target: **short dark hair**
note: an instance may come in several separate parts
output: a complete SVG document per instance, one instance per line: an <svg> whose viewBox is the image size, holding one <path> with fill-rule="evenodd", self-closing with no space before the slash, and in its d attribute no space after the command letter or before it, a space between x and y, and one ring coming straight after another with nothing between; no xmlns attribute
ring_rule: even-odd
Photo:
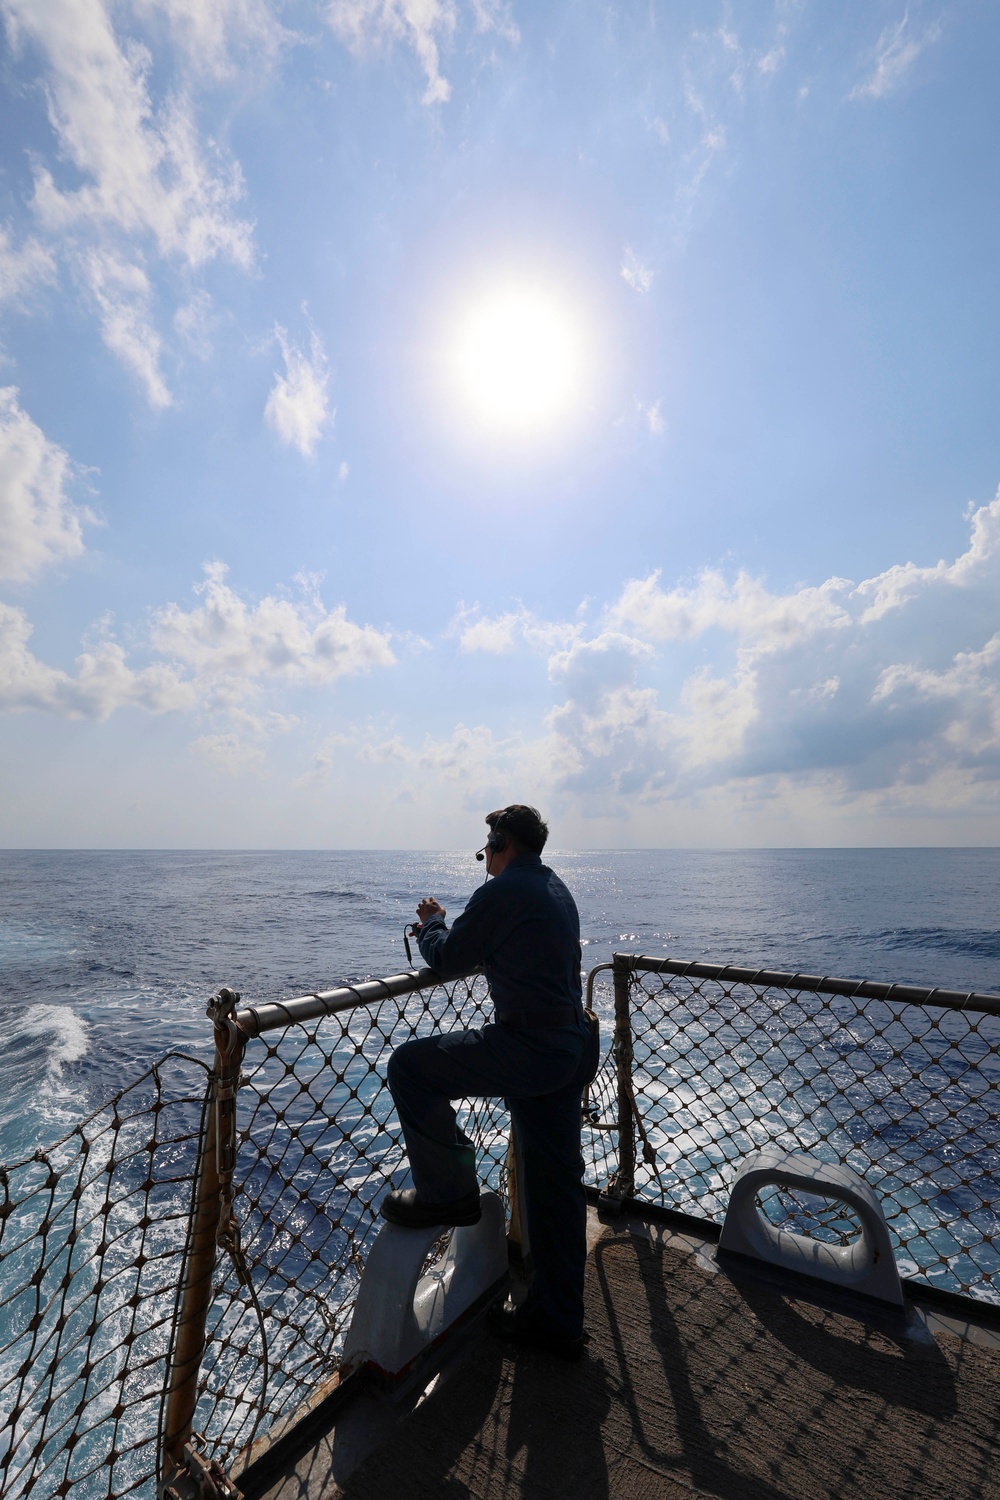
<svg viewBox="0 0 1000 1500"><path fill-rule="evenodd" d="M485 820L491 830L502 831L518 851L537 854L542 852L548 837L549 828L536 808L520 804L512 804L506 807L487 814Z"/></svg>

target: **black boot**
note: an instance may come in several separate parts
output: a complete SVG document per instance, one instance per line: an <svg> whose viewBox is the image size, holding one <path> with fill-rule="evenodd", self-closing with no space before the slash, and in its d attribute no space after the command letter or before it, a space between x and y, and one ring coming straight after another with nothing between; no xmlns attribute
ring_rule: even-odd
<svg viewBox="0 0 1000 1500"><path fill-rule="evenodd" d="M465 1226L477 1223L481 1217L480 1195L478 1188L462 1197L443 1204L431 1203L419 1198L414 1189L391 1191L383 1200L381 1206L382 1216L391 1223L404 1227L417 1228Z"/></svg>
<svg viewBox="0 0 1000 1500"><path fill-rule="evenodd" d="M488 1326L501 1338L520 1344L535 1347L566 1361L575 1361L581 1358L589 1338L585 1332L581 1337L568 1337L544 1323L531 1313L511 1306L498 1305L491 1308L487 1316Z"/></svg>

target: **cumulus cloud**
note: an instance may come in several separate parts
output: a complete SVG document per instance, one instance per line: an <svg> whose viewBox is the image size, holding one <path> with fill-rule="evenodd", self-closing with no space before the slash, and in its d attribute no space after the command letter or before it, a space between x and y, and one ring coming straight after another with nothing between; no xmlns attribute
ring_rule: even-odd
<svg viewBox="0 0 1000 1500"><path fill-rule="evenodd" d="M941 34L941 25L936 21L918 34L914 32L909 19L909 13L905 12L901 20L894 26L887 27L881 34L874 50L874 59L871 71L851 92L850 99L866 98L877 99L884 98L896 90L926 47L937 41Z"/></svg>
<svg viewBox="0 0 1000 1500"><path fill-rule="evenodd" d="M714 570L703 573L693 585L662 589L656 575L627 584L608 617L640 639L659 644L695 639L714 631L731 638L735 664L729 673L703 671L688 679L670 723L675 743L684 748L677 774L749 778L830 773L850 790L920 784L948 769L980 782L1000 776L1000 650L996 628L996 600L1000 595L1000 495L970 517L970 545L955 561L926 566L902 563L856 585L838 577L780 595L743 573L730 583Z"/></svg>
<svg viewBox="0 0 1000 1500"><path fill-rule="evenodd" d="M327 610L314 591L298 601L269 595L249 606L226 581L227 568L215 562L206 566L204 582L197 587L201 602L188 611L173 603L153 614L151 644L159 654L190 669L201 686L220 700L244 696L246 683L268 679L316 686L330 684L340 678L396 663L387 634L370 626L358 626L348 619L344 605Z"/></svg>
<svg viewBox="0 0 1000 1500"><path fill-rule="evenodd" d="M266 743L273 735L287 733L299 726L299 719L292 715L283 715L272 711L264 715L256 715L235 707L226 716L228 727L196 738L191 744L191 752L233 777L246 774L263 775L267 768Z"/></svg>
<svg viewBox="0 0 1000 1500"><path fill-rule="evenodd" d="M477 608L460 605L449 631L458 637L462 652L482 652L490 654L507 654L522 644L533 650L550 651L566 645L578 634L581 628L579 624L545 621L524 607L495 616L481 616Z"/></svg>
<svg viewBox="0 0 1000 1500"><path fill-rule="evenodd" d="M147 264L150 254L189 271L220 257L247 268L252 262L252 226L238 216L237 205L243 190L238 166L200 141L190 100L176 94L154 107L149 86L153 59L137 41L119 38L103 0L0 0L14 46L31 43L44 60L43 79L58 168L36 157L32 209L44 239L33 253L37 272L54 252L63 255L98 310L105 342L138 377L154 407L169 401L152 314L152 293ZM207 16L219 7L199 7Z"/></svg>
<svg viewBox="0 0 1000 1500"><path fill-rule="evenodd" d="M166 664L155 664L138 671L128 667L123 647L111 639L102 639L95 648L77 656L74 675L44 664L32 652L28 643L33 630L23 610L0 602L0 711L37 710L70 718L106 719L118 709L134 705L155 713L193 708L198 700L193 684L183 681L176 669Z"/></svg>
<svg viewBox="0 0 1000 1500"><path fill-rule="evenodd" d="M313 332L308 356L297 346L289 342L286 330L276 325L275 335L280 345L285 367L285 373L275 372L275 383L270 392L265 407L265 419L286 445L293 446L305 457L311 457L324 431L333 424L335 413L328 406L329 366L319 337Z"/></svg>
<svg viewBox="0 0 1000 1500"><path fill-rule="evenodd" d="M129 665L124 647L105 629L98 631L97 642L77 658L75 674L45 665L29 649L32 628L22 609L0 605L0 710L36 709L65 716L104 719L120 707L137 706L153 712L196 711L223 716L224 728L205 738L222 755L218 734L236 736L244 746L296 727L297 719L277 711L253 712L248 706L267 687L327 687L344 677L395 664L387 633L349 621L344 605L327 610L312 588L297 599L268 596L250 605L227 584L225 566L212 563L196 591L199 602L187 610L173 603L153 612L145 650L157 659L140 669Z"/></svg>
<svg viewBox="0 0 1000 1500"><path fill-rule="evenodd" d="M902 563L857 583L839 577L778 592L747 573L706 569L692 581L665 587L659 573L628 582L594 625L554 621L538 632L526 610L487 617L460 611L455 629L462 649L501 652L531 648L545 662L556 700L537 738L491 742L490 778L505 786L520 772L547 797L568 797L584 815L631 816L638 806L721 795L757 802L809 788L826 806L952 810L1000 803L1000 493L970 515L969 545L957 558L928 565ZM400 763L419 754L398 737L383 742L378 755ZM711 650L712 664L692 665L691 649L700 642Z"/></svg>
<svg viewBox="0 0 1000 1500"><path fill-rule="evenodd" d="M849 624L850 618L840 599L852 587L849 581L835 577L816 587L806 587L785 595L772 595L760 581L741 571L730 584L718 569L704 569L693 584L662 590L659 570L641 580L630 580L609 610L609 619L655 641L686 640L717 627L741 638L750 636L758 647L779 646L802 637L820 625L835 628Z"/></svg>
<svg viewBox="0 0 1000 1500"><path fill-rule="evenodd" d="M67 452L49 439L20 406L16 387L1 387L0 392L0 578L23 582L53 563L79 555L84 549L82 523L93 520L89 510L75 502L71 494L76 476Z"/></svg>

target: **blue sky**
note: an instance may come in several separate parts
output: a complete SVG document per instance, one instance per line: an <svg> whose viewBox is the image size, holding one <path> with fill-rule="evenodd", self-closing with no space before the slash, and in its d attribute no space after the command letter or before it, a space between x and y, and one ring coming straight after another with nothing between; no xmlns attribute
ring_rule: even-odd
<svg viewBox="0 0 1000 1500"><path fill-rule="evenodd" d="M1000 844L1000 425L998 421L1000 9L995 1L602 5L481 0L3 0L0 170L0 843L9 846L454 846L478 838L482 811L512 799L538 803L562 846Z"/></svg>

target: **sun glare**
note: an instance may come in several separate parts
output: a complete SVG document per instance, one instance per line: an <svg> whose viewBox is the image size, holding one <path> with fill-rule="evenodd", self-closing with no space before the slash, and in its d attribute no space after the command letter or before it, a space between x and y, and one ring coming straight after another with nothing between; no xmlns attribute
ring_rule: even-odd
<svg viewBox="0 0 1000 1500"><path fill-rule="evenodd" d="M454 372L461 397L472 415L493 429L535 430L550 426L573 408L581 383L581 339L572 318L553 296L531 289L511 287L492 293L468 311L459 324L454 349Z"/></svg>

